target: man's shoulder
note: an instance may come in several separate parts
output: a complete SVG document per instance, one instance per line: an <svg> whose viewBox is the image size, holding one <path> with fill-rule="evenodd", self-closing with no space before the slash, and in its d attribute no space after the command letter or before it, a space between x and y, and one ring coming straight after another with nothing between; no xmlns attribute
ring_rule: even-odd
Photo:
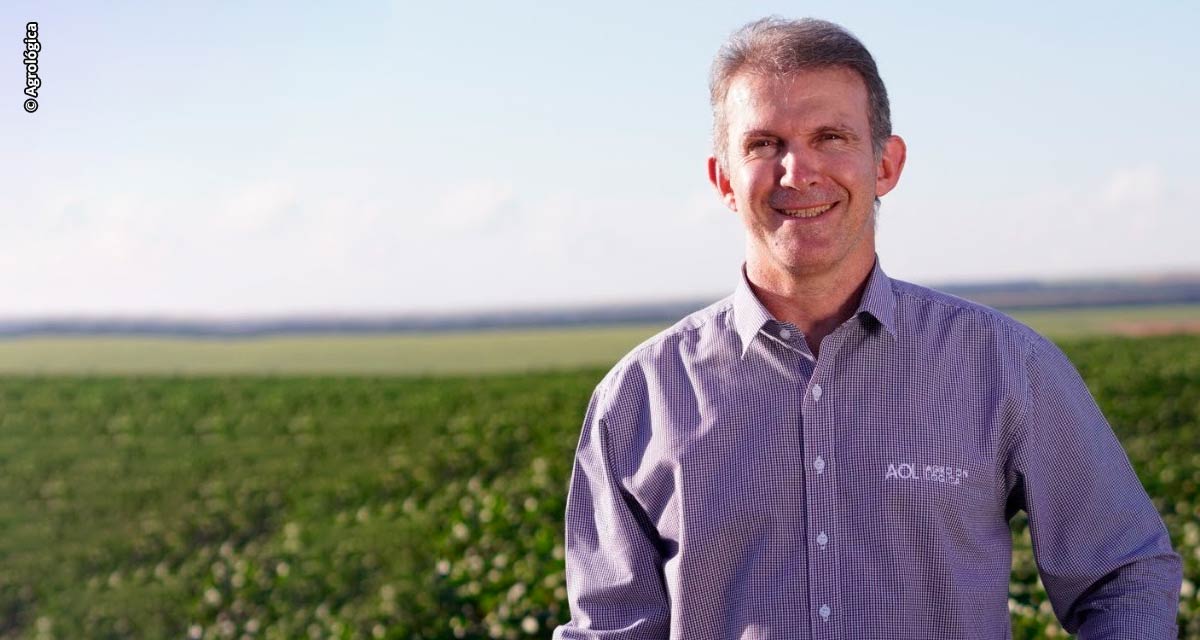
<svg viewBox="0 0 1200 640"><path fill-rule="evenodd" d="M651 372L675 369L686 364L689 360L699 357L699 343L703 342L709 345L708 349L718 348L734 334L731 315L733 297L729 296L685 316L673 324L648 338L632 349L613 366L598 386L598 391L607 392L620 387L641 386L646 375Z"/></svg>
<svg viewBox="0 0 1200 640"><path fill-rule="evenodd" d="M921 337L936 335L942 338L957 337L965 339L1011 342L1016 348L1033 349L1049 341L1030 327L997 309L946 292L901 280L891 279L892 289L896 297L901 331Z"/></svg>

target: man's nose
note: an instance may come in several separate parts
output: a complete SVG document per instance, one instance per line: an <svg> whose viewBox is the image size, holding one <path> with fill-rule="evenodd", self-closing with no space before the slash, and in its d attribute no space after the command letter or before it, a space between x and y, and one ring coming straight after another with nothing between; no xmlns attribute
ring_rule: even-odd
<svg viewBox="0 0 1200 640"><path fill-rule="evenodd" d="M813 155L802 150L789 149L786 153L781 156L780 165L779 185L796 189L802 189L815 185L819 176L817 160Z"/></svg>

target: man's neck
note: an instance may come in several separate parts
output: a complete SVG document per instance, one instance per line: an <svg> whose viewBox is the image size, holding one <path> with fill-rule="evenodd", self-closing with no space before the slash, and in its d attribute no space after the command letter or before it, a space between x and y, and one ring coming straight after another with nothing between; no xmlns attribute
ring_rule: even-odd
<svg viewBox="0 0 1200 640"><path fill-rule="evenodd" d="M753 291L760 301L777 320L793 324L804 334L807 343L814 356L818 356L821 341L854 314L857 309L874 263L874 253L868 261L858 260L856 264L843 264L828 272L805 275L801 277L747 263L747 278Z"/></svg>

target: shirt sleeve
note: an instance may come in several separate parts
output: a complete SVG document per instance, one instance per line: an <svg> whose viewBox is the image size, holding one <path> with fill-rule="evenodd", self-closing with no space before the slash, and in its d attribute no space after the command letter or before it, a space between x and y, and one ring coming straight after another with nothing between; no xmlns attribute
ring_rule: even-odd
<svg viewBox="0 0 1200 640"><path fill-rule="evenodd" d="M593 639L664 639L668 636L669 610L662 570L662 559L645 515L622 487L611 465L610 439L604 410L603 382L593 395L587 411L577 451L567 500L565 557L568 598L572 619L553 633L554 640Z"/></svg>
<svg viewBox="0 0 1200 640"><path fill-rule="evenodd" d="M1044 339L1035 343L1029 357L1027 404L1017 431L1011 462L1012 499L1028 513L1030 533L1038 569L1058 619L1069 633L1077 633L1082 640L1110 638L1176 639L1176 619L1183 565L1172 549L1167 530L1141 484L1121 446L1073 365L1054 344Z"/></svg>

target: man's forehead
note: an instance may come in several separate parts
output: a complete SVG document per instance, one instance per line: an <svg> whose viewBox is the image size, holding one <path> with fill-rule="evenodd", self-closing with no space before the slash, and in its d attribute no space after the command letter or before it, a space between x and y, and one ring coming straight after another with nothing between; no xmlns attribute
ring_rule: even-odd
<svg viewBox="0 0 1200 640"><path fill-rule="evenodd" d="M839 120L865 123L867 118L867 99L865 85L856 72L843 67L823 67L778 75L750 71L738 73L730 84L725 101L726 113L733 119L741 120L777 116L799 117L810 116L834 117Z"/></svg>

